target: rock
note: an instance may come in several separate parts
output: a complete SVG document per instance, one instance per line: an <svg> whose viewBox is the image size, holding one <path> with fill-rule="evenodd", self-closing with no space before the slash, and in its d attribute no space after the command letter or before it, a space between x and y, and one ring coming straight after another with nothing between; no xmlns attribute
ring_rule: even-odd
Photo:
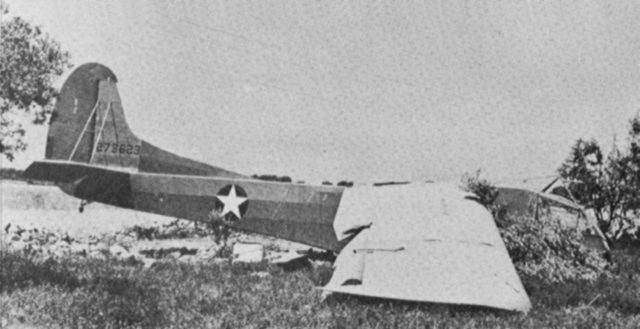
<svg viewBox="0 0 640 329"><path fill-rule="evenodd" d="M205 249L199 249L196 255L201 259L208 259L212 258L216 256L220 250L220 246L214 245Z"/></svg>
<svg viewBox="0 0 640 329"><path fill-rule="evenodd" d="M94 251L101 252L109 252L110 248L109 247L106 243L102 242L98 242L98 243L91 245L89 245L89 248L91 252L96 252Z"/></svg>
<svg viewBox="0 0 640 329"><path fill-rule="evenodd" d="M17 240L19 241L12 241L9 246L10 251L11 250L17 251L24 250L26 247L27 249L28 244L23 241Z"/></svg>
<svg viewBox="0 0 640 329"><path fill-rule="evenodd" d="M150 268L155 262L156 264L156 260L151 258L144 258L144 257L140 259L143 263L143 267L146 268Z"/></svg>
<svg viewBox="0 0 640 329"><path fill-rule="evenodd" d="M100 239L97 237L92 235L88 237L87 242L90 245L94 245L100 242Z"/></svg>
<svg viewBox="0 0 640 329"><path fill-rule="evenodd" d="M217 299L221 297L222 297L222 289L218 286L214 284L203 284L200 288L199 290L208 297L212 299Z"/></svg>
<svg viewBox="0 0 640 329"><path fill-rule="evenodd" d="M316 269L320 267L327 267L331 268L333 265L333 263L329 261L313 260L311 260L311 264L314 269Z"/></svg>
<svg viewBox="0 0 640 329"><path fill-rule="evenodd" d="M87 244L81 243L74 243L69 245L69 250L72 254L86 256L89 248Z"/></svg>
<svg viewBox="0 0 640 329"><path fill-rule="evenodd" d="M254 276L255 276L259 278L265 278L271 275L270 274L270 273L262 271L258 272L254 272L249 275Z"/></svg>
<svg viewBox="0 0 640 329"><path fill-rule="evenodd" d="M183 255L178 258L179 261L189 263L195 263L199 260L196 256L192 255Z"/></svg>
<svg viewBox="0 0 640 329"><path fill-rule="evenodd" d="M115 244L110 247L109 248L109 252L111 255L124 257L124 256L129 254L129 253L126 248L123 247L117 244Z"/></svg>
<svg viewBox="0 0 640 329"><path fill-rule="evenodd" d="M134 253L130 253L132 252L125 251L115 256L121 259L125 260L132 259L130 258L136 259L141 256L138 255L140 254Z"/></svg>
<svg viewBox="0 0 640 329"><path fill-rule="evenodd" d="M70 246L64 242L62 241L58 241L58 242L50 246L49 246L48 250L49 254L58 257L63 257L67 255L70 251Z"/></svg>
<svg viewBox="0 0 640 329"><path fill-rule="evenodd" d="M58 243L59 238L58 236L52 233L51 233L47 235L47 239L46 243L51 245L56 243L57 241Z"/></svg>
<svg viewBox="0 0 640 329"><path fill-rule="evenodd" d="M215 257L210 259L210 262L217 265L222 264L228 263L229 261L229 259L227 258Z"/></svg>
<svg viewBox="0 0 640 329"><path fill-rule="evenodd" d="M21 234L19 234L21 242L22 241L28 242L32 240L32 235L30 231L26 231Z"/></svg>
<svg viewBox="0 0 640 329"><path fill-rule="evenodd" d="M106 257L105 253L100 250L92 250L88 253L88 257L90 258L99 259L106 259Z"/></svg>
<svg viewBox="0 0 640 329"><path fill-rule="evenodd" d="M233 248L232 255L233 262L238 262L253 263L260 262L264 260L264 247L260 244L248 244L239 242L234 244Z"/></svg>

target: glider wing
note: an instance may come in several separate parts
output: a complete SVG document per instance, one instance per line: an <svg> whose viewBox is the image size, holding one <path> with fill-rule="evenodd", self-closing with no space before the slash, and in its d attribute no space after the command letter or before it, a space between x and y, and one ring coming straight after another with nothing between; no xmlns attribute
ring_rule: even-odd
<svg viewBox="0 0 640 329"><path fill-rule="evenodd" d="M345 190L334 224L337 233L346 232L349 228L370 226L362 230L346 245L337 258L333 276L324 289L328 291L359 295L403 300L484 306L515 311L527 312L531 306L526 292L516 272L491 216L480 204L465 198L467 194L454 187L435 184L411 184L400 186Z"/></svg>

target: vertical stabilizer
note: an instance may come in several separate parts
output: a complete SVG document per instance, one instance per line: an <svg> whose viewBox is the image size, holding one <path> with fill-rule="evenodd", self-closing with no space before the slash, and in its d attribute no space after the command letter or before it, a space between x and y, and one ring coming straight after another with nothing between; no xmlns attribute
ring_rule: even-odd
<svg viewBox="0 0 640 329"><path fill-rule="evenodd" d="M141 151L141 140L132 133L127 124L116 85L117 79L111 70L102 65L94 63L89 63L81 66L72 73L63 86L60 97L53 112L47 140L46 159L72 161L107 166L137 169Z"/></svg>
<svg viewBox="0 0 640 329"><path fill-rule="evenodd" d="M77 68L67 79L62 88L61 93L51 118L46 149L46 159L82 163L106 167L112 167L140 172L202 176L233 177L245 177L239 174L173 154L138 138L132 133L126 121L123 108L117 87L117 79L114 73L106 66L96 63L87 63Z"/></svg>

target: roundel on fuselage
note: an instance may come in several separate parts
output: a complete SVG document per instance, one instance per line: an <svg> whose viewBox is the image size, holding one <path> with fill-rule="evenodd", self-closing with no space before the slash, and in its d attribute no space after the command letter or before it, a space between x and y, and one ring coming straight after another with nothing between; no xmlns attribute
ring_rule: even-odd
<svg viewBox="0 0 640 329"><path fill-rule="evenodd" d="M242 219L248 208L249 201L248 200L248 196L246 192L241 186L234 184L229 184L220 189L216 194L215 199L215 206L214 210L226 221L236 221Z"/></svg>

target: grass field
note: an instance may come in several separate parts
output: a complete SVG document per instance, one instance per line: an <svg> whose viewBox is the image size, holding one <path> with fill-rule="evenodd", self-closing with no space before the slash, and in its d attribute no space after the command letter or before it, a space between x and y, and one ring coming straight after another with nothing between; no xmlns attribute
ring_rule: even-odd
<svg viewBox="0 0 640 329"><path fill-rule="evenodd" d="M534 306L528 315L479 308L361 298L333 295L324 300L320 288L329 280L333 269L325 263L311 263L306 266L284 269L275 265L264 263L250 265L206 262L186 263L168 258L146 267L140 261L111 258L106 259L72 256L47 259L3 248L0 258L0 328L559 328L640 328L640 251L614 251L610 270L594 281L570 281L562 283L549 283L532 276L521 277ZM92 205L82 215L77 212L77 201L50 187L7 185L3 184L3 222L57 230L67 230L79 235L115 232L129 225L174 220Z"/></svg>
<svg viewBox="0 0 640 329"><path fill-rule="evenodd" d="M413 303L330 295L325 301L318 287L326 283L332 273L329 266L308 266L288 271L271 264L189 264L167 261L145 268L134 261L85 259L67 259L40 261L15 253L4 253L1 262L3 266L1 279L0 318L5 326L56 328L425 328L640 328L640 255L621 251L614 253L614 272L593 282L570 282L559 284L548 284L532 278L522 278L533 302L531 313L524 315L479 308Z"/></svg>

